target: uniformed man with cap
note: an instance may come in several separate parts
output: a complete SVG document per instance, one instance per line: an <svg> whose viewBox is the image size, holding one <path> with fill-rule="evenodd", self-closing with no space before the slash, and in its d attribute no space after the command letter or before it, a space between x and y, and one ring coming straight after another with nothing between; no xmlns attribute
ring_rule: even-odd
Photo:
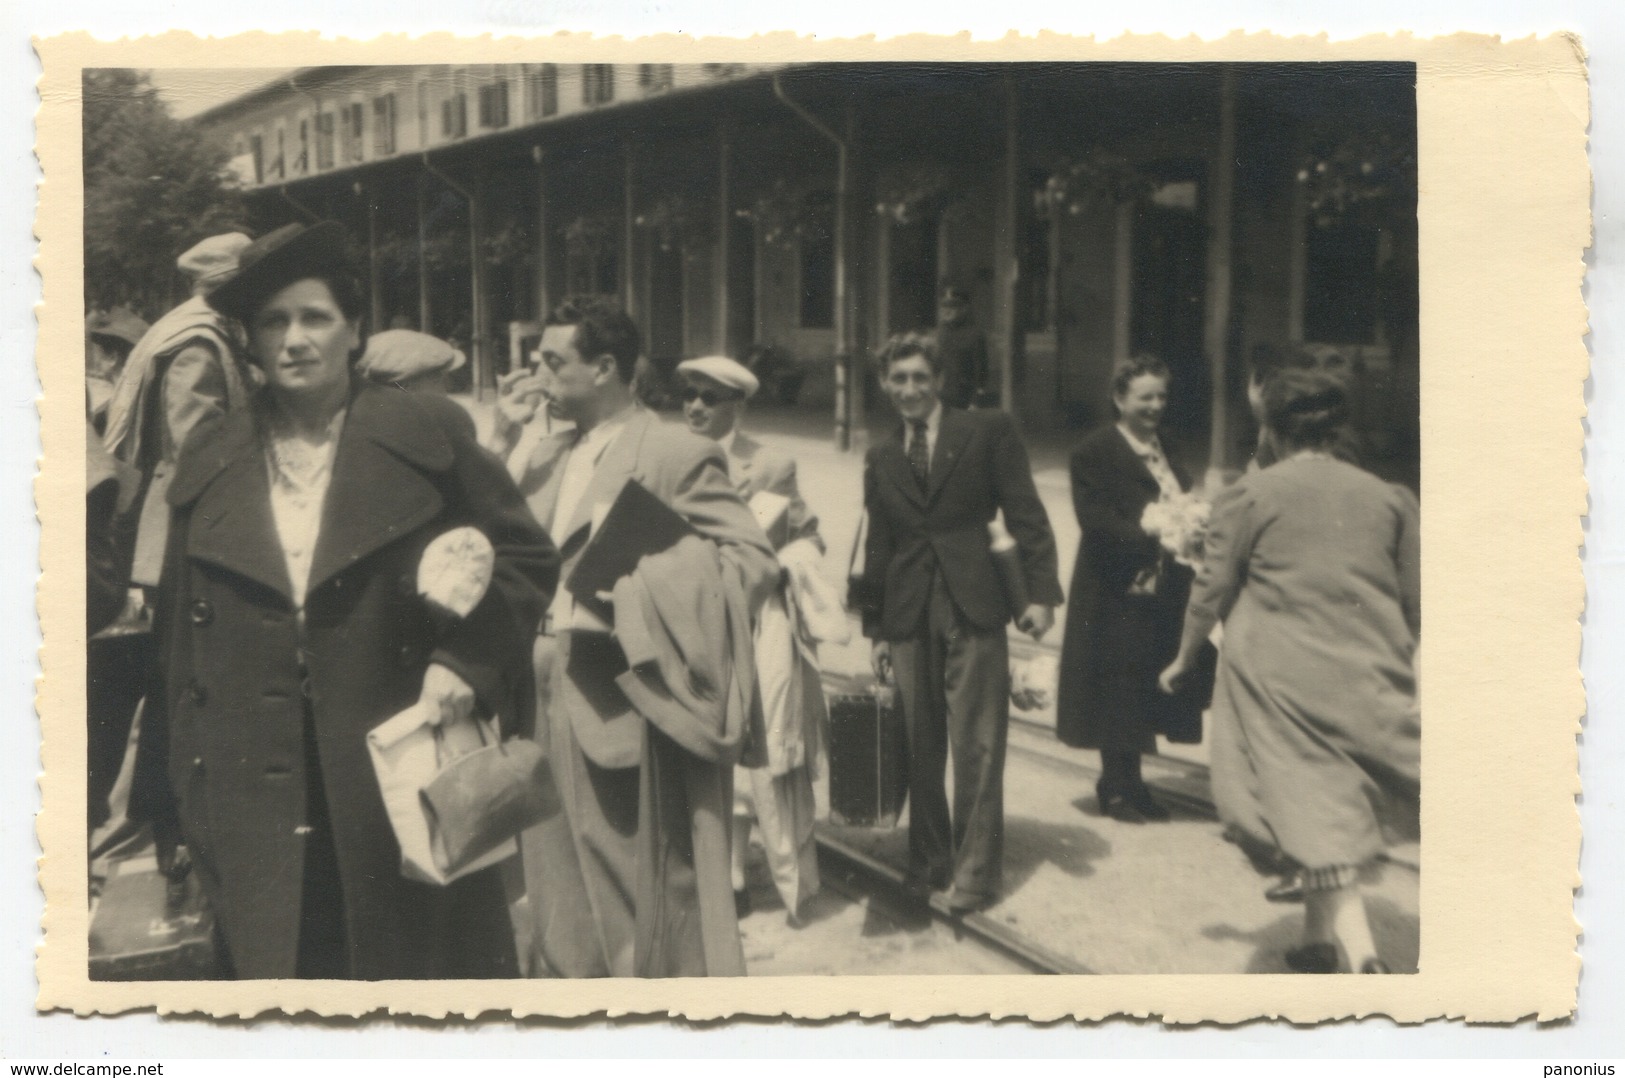
<svg viewBox="0 0 1625 1078"><path fill-rule="evenodd" d="M996 402L996 392L988 386L989 370L986 336L975 323L969 293L963 288L948 286L940 294L935 344L945 378L942 399L946 405L963 409Z"/></svg>
<svg viewBox="0 0 1625 1078"><path fill-rule="evenodd" d="M800 573L815 572L825 549L816 520L799 492L794 459L739 430L745 403L759 388L758 378L742 364L723 355L687 360L677 365L685 421L693 432L717 441L726 452L730 477L743 500L756 511L783 569L783 584L765 603L756 626L755 649L761 714L744 764L736 769L731 873L736 905L741 917L751 909L744 872L753 821L759 826L771 876L793 924L798 924L802 906L820 887L813 830L816 815L815 780L825 772L827 714L817 664L817 645L802 614L794 582Z"/></svg>

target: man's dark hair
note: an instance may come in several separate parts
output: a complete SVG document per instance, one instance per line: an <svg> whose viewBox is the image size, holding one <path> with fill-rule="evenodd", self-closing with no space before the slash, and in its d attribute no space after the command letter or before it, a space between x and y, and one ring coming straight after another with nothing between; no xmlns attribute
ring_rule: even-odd
<svg viewBox="0 0 1625 1078"><path fill-rule="evenodd" d="M641 335L636 324L623 308L611 301L593 296L566 297L549 315L547 325L577 327L574 346L585 361L607 353L613 357L619 378L628 386L633 383L638 358L641 351Z"/></svg>
<svg viewBox="0 0 1625 1078"><path fill-rule="evenodd" d="M934 373L941 374L941 363L934 336L924 332L906 332L892 335L880 348L876 354L877 369L881 377L885 376L892 363L915 356L923 356Z"/></svg>

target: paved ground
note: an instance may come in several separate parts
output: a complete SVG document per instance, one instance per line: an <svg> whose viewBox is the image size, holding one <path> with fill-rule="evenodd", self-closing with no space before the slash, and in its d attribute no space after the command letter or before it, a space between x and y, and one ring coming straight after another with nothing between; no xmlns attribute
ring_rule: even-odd
<svg viewBox="0 0 1625 1078"><path fill-rule="evenodd" d="M1280 952L1297 941L1303 909L1267 903L1261 895L1271 880L1259 875L1202 804L1208 800L1205 746L1166 746L1166 758L1146 761L1147 779L1184 796L1171 823L1127 825L1096 814L1094 755L1064 748L1053 738L1053 712L1027 713L1013 727L1007 773L1006 896L988 916L1099 973L1284 972ZM965 940L956 941L952 930L829 890L815 902L806 926L789 927L757 854L751 888L756 909L741 925L752 974L1013 972L1008 960ZM860 510L863 431L851 453L835 450L827 418L760 408L747 417L747 428L796 457L802 493L819 517L828 548L825 568L831 580L844 580ZM1415 970L1418 944L1418 880L1415 847L1400 849L1370 885L1370 907L1380 950L1396 971ZM1031 446L1036 485L1056 531L1063 587L1068 585L1079 536L1065 466L1066 445L1058 441ZM901 870L906 864L906 829L839 829L838 838ZM868 667L868 643L857 637L845 648L825 648L821 657L827 672L855 673ZM1058 650L1065 610L1040 647ZM1012 636L1017 654L1034 650L1026 638Z"/></svg>

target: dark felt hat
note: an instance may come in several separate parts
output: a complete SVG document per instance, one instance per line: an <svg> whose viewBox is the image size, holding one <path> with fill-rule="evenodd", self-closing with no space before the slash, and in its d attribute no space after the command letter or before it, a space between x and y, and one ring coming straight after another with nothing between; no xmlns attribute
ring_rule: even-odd
<svg viewBox="0 0 1625 1078"><path fill-rule="evenodd" d="M237 275L208 294L207 301L215 310L244 321L253 314L255 307L289 284L311 277L330 275L349 275L352 271L347 252L347 236L343 226L334 221L324 221L307 227L297 223L283 226L252 242L239 252Z"/></svg>
<svg viewBox="0 0 1625 1078"><path fill-rule="evenodd" d="M122 304L107 311L98 312L87 318L86 327L87 335L92 337L109 338L122 343L128 348L133 348L149 328L148 324Z"/></svg>

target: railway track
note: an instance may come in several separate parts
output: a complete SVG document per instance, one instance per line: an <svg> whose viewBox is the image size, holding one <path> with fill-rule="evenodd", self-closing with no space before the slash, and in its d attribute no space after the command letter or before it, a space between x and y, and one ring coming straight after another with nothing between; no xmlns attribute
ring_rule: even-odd
<svg viewBox="0 0 1625 1078"><path fill-rule="evenodd" d="M1083 963L1026 934L997 907L989 913L959 913L950 909L943 894L934 894L925 902L906 888L902 866L890 857L878 856L873 844L848 841L838 829L820 827L817 836L821 874L827 885L854 902L875 902L898 919L927 917L953 931L955 939L976 945L1036 974L1085 975L1096 972ZM1070 775L1064 786L1077 790L1091 790L1099 774L1094 755L1063 747L1056 738L1051 723L1012 712L1008 750L1011 756L1024 758L1054 774ZM1200 762L1160 753L1147 755L1146 780L1160 799L1180 816L1217 821L1218 813L1207 795L1207 767ZM1414 848L1400 855L1382 854L1382 859L1409 872L1417 871ZM1267 874L1270 851L1252 848L1256 868ZM1245 851L1252 844L1240 842Z"/></svg>
<svg viewBox="0 0 1625 1078"><path fill-rule="evenodd" d="M1060 975L1089 974L1093 971L1070 958L1045 947L984 914L955 912L949 908L943 895L934 893L925 904L907 890L902 872L827 833L817 835L821 879L852 901L879 900L896 917L906 918L910 911L920 911L952 929L958 939L968 939L1011 960L1034 973Z"/></svg>

